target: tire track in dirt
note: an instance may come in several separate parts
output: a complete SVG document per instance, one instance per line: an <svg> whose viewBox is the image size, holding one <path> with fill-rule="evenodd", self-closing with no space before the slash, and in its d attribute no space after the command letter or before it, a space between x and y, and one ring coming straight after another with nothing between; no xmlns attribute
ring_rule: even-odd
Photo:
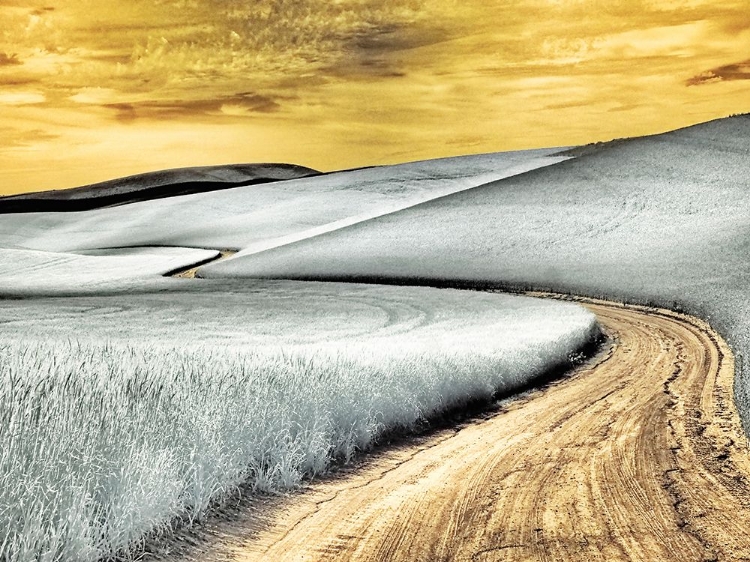
<svg viewBox="0 0 750 562"><path fill-rule="evenodd" d="M728 347L708 325L697 319L666 311L585 301L611 339L611 347L571 376L508 404L499 413L456 429L438 432L409 447L386 451L348 476L311 484L306 491L282 501L269 525L260 528L250 520L235 522L200 560L402 560L406 561L575 560L664 560L697 561L750 559L750 501L747 477L750 471L746 441L731 399L735 363Z"/></svg>

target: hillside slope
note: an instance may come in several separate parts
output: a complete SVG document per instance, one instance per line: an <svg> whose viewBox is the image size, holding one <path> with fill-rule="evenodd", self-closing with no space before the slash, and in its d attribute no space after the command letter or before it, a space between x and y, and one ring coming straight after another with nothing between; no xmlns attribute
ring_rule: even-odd
<svg viewBox="0 0 750 562"><path fill-rule="evenodd" d="M0 213L63 212L80 211L195 193L200 193L235 187L321 175L316 171L305 167L286 164L238 164L229 165L183 168L144 173L76 188L29 193L0 197Z"/></svg>
<svg viewBox="0 0 750 562"><path fill-rule="evenodd" d="M335 223L342 220L346 224L368 219L440 196L565 160L569 156L554 156L559 148L472 156L347 171L317 176L134 203L115 207L68 213L46 212L4 215L0 221L0 247L60 252L107 248L162 245L220 249L229 248L245 250L287 242L290 237L305 237L307 232L337 227Z"/></svg>
<svg viewBox="0 0 750 562"><path fill-rule="evenodd" d="M750 352L750 116L735 116L656 136L632 139L585 151L578 158L439 199L342 230L249 257L207 266L198 271L204 277L255 277L372 280L386 282L449 285L460 284L540 288L680 308L707 319L725 335L740 357ZM738 370L737 399L746 427L750 418L750 374L744 365Z"/></svg>

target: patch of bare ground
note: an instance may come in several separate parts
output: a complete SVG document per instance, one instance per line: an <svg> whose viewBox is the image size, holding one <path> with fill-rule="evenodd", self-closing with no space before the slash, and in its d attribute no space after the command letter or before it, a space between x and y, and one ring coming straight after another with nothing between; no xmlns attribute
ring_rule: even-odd
<svg viewBox="0 0 750 562"><path fill-rule="evenodd" d="M505 405L498 413L453 429L439 431L378 455L356 471L309 485L303 492L275 500L261 518L256 508L212 531L214 538L194 559L247 561L262 560L474 561L509 560L668 560L693 561L750 559L750 498L748 491L750 464L746 443L731 397L734 371L732 353L724 342L705 322L667 311L586 301L611 339L611 347L569 377Z"/></svg>
<svg viewBox="0 0 750 562"><path fill-rule="evenodd" d="M182 268L168 273L166 276L180 278L188 278L192 279L197 277L197 272L199 268L210 263L221 261L230 257L236 254L238 250L230 250L220 250L217 256L203 261L196 264L193 264L186 268Z"/></svg>

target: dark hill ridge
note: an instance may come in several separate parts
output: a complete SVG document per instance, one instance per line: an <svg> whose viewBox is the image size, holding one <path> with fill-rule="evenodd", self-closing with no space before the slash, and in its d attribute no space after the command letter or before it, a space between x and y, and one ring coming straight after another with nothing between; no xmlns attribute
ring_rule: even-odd
<svg viewBox="0 0 750 562"><path fill-rule="evenodd" d="M134 175L76 188L29 193L0 197L0 213L61 212L82 211L143 201L218 190L242 186L288 180L320 175L318 171L306 167L288 164L237 164L173 169Z"/></svg>

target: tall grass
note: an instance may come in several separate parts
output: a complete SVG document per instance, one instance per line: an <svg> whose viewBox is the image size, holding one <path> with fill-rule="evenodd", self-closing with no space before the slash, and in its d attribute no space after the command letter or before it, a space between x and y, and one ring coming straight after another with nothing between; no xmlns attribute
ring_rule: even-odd
<svg viewBox="0 0 750 562"><path fill-rule="evenodd" d="M259 492L294 488L303 477L323 472L334 458L349 459L357 451L369 447L385 429L411 428L415 423L468 400L490 397L496 390L510 390L555 364L565 363L569 354L599 334L593 321L547 343L517 341L488 350L439 349L426 346L381 349L373 345L250 349L186 349L68 341L18 342L0 345L0 561L91 561L125 552L136 552L145 533L167 531L174 518L199 519L210 504L223 500L243 482Z"/></svg>

